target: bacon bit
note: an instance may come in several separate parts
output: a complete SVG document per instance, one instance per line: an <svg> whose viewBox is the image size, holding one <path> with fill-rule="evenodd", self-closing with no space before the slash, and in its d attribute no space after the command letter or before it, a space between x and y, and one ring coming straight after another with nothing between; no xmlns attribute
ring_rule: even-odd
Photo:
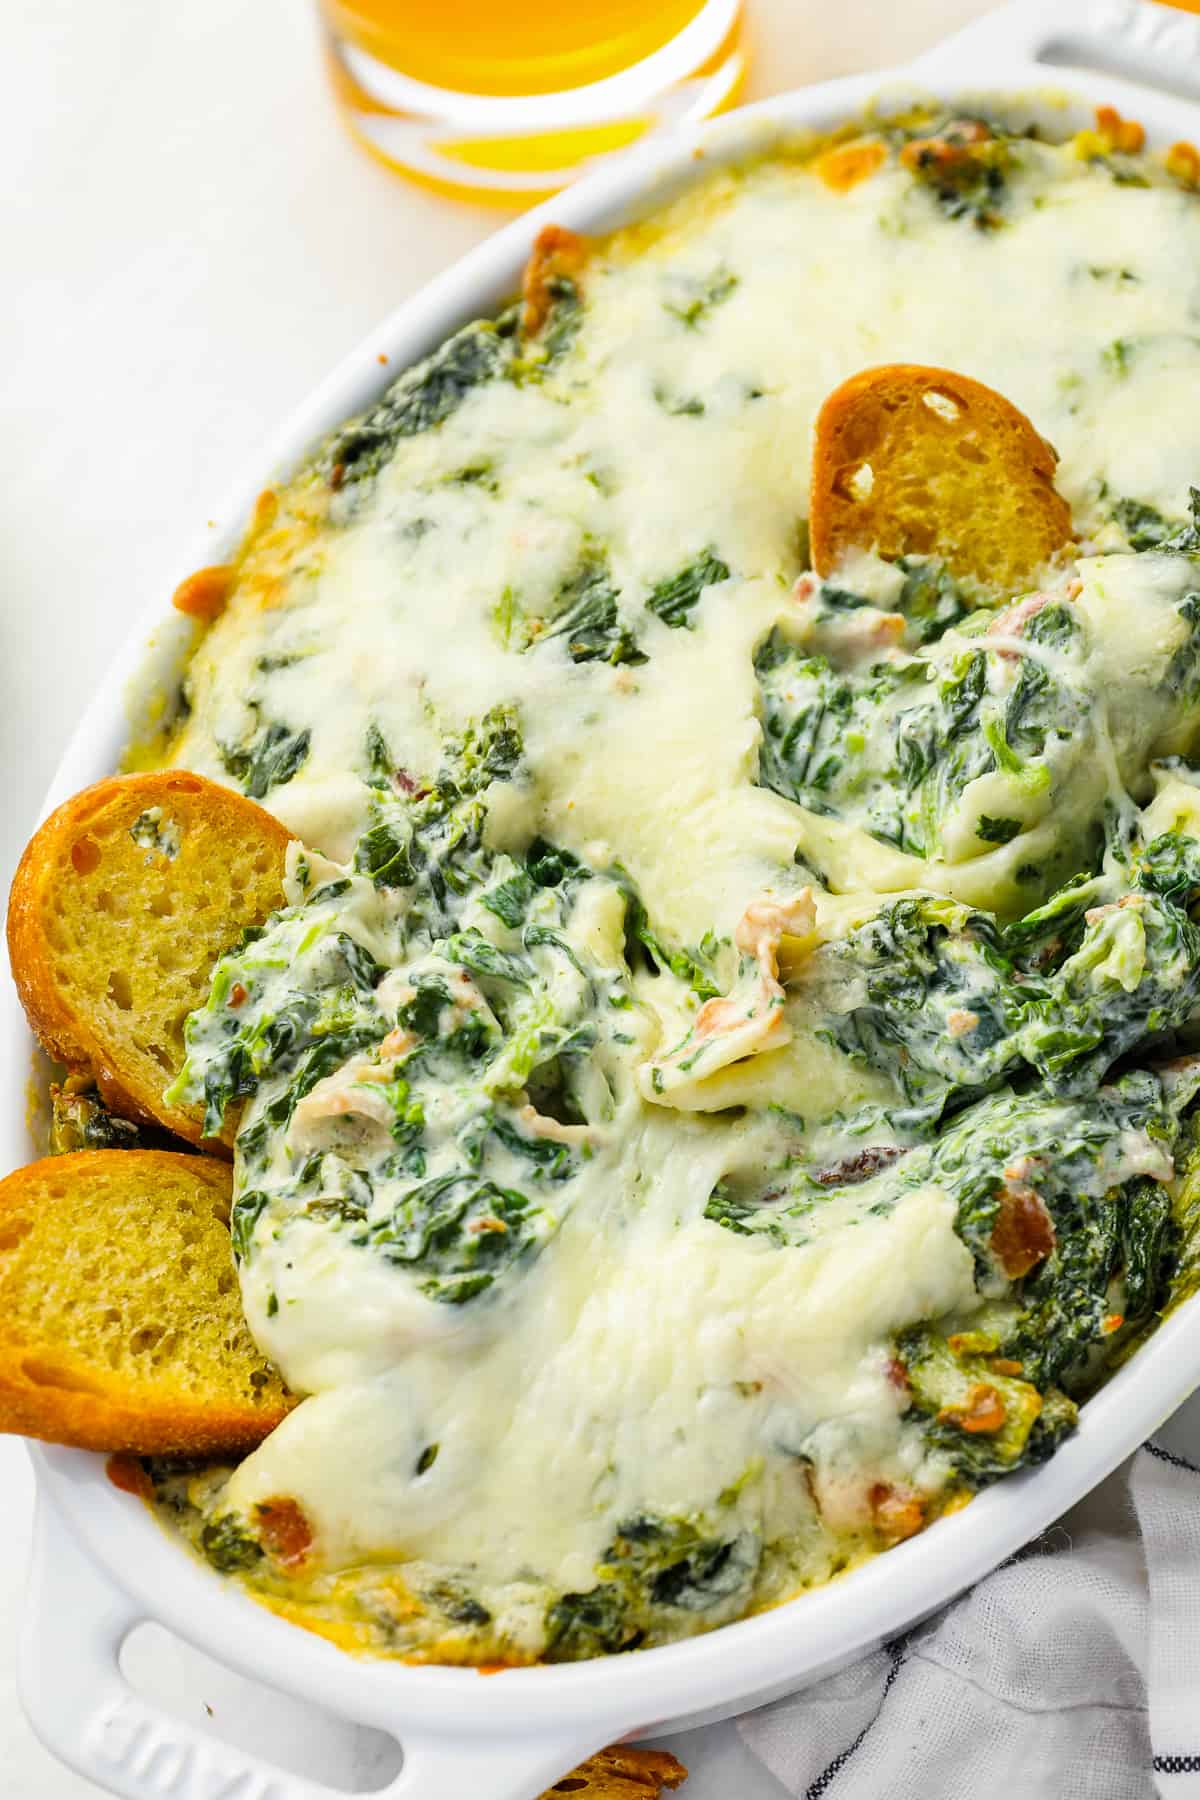
<svg viewBox="0 0 1200 1800"><path fill-rule="evenodd" d="M537 237L523 275L522 291L523 299L522 331L526 337L536 336L548 318L553 300L552 283L557 279L575 279L582 269L589 251L588 240L570 229L551 224L542 228Z"/></svg>
<svg viewBox="0 0 1200 1800"><path fill-rule="evenodd" d="M260 1503L254 1508L261 1538L267 1553L284 1569L294 1569L303 1563L313 1543L311 1526L298 1503L293 1498L283 1497Z"/></svg>
<svg viewBox="0 0 1200 1800"><path fill-rule="evenodd" d="M1124 1315L1119 1313L1113 1313L1103 1318L1101 1329L1105 1335L1111 1335L1120 1329L1125 1322Z"/></svg>
<svg viewBox="0 0 1200 1800"><path fill-rule="evenodd" d="M230 991L228 1002L229 1007L235 1009L241 1007L248 998L248 989L240 982L235 982Z"/></svg>
<svg viewBox="0 0 1200 1800"><path fill-rule="evenodd" d="M105 1466L105 1472L112 1485L121 1491L128 1493L147 1503L154 1500L154 1488L150 1477L140 1460L129 1454L122 1453L109 1456Z"/></svg>
<svg viewBox="0 0 1200 1800"><path fill-rule="evenodd" d="M736 1002L726 997L714 997L704 1003L695 1017L691 1038L692 1044L701 1044L719 1036L743 1016Z"/></svg>
<svg viewBox="0 0 1200 1800"><path fill-rule="evenodd" d="M894 1488L888 1483L876 1483L871 1488L868 1495L877 1529L892 1542L902 1541L918 1533L925 1524L924 1503L918 1495L908 1491Z"/></svg>
<svg viewBox="0 0 1200 1800"><path fill-rule="evenodd" d="M885 1366L885 1375L889 1384L905 1395L910 1393L910 1385L906 1366L898 1357L890 1356L887 1360Z"/></svg>
<svg viewBox="0 0 1200 1800"><path fill-rule="evenodd" d="M330 469L329 486L335 491L339 490L343 484L346 472L345 464L339 461Z"/></svg>
<svg viewBox="0 0 1200 1800"><path fill-rule="evenodd" d="M1003 1401L995 1388L986 1383L975 1383L963 1403L942 1408L937 1415L938 1423L954 1423L969 1434L993 1433L1003 1429L1007 1415Z"/></svg>
<svg viewBox="0 0 1200 1800"><path fill-rule="evenodd" d="M813 166L818 177L834 192L845 193L869 178L886 162L887 153L885 145L877 139L864 139L833 148L818 158Z"/></svg>
<svg viewBox="0 0 1200 1800"><path fill-rule="evenodd" d="M648 1098L660 1095L662 1071L686 1066L699 1050L722 1039L720 1067L778 1047L790 1041L791 1031L784 1012L785 992L778 975L778 955L782 937L808 937L816 925L816 914L810 888L806 887L785 900L759 899L749 904L734 931L734 943L743 956L752 957L758 966L758 976L748 993L744 983L738 996L715 996L702 1004L684 1041L663 1058L641 1065L639 1079Z"/></svg>
<svg viewBox="0 0 1200 1800"><path fill-rule="evenodd" d="M992 1357L989 1364L992 1371L1000 1376L1019 1377L1023 1375L1023 1364L1019 1361L1013 1359L1001 1357Z"/></svg>
<svg viewBox="0 0 1200 1800"><path fill-rule="evenodd" d="M1123 897L1118 901L1106 903L1100 906L1088 909L1085 913L1085 922L1090 925L1119 910L1130 909L1136 912L1143 910L1145 903L1145 896L1141 894L1130 894Z"/></svg>
<svg viewBox="0 0 1200 1800"><path fill-rule="evenodd" d="M990 1241L992 1250L1005 1274L1013 1281L1022 1277L1054 1251L1056 1238L1053 1222L1040 1195L1026 1183L1006 1179L1000 1194L1000 1202Z"/></svg>
<svg viewBox="0 0 1200 1800"><path fill-rule="evenodd" d="M973 147L991 139L993 134L987 126L976 120L954 120L946 127L942 135L912 140L901 149L901 164L913 172L934 168L946 170L975 161L971 154Z"/></svg>
<svg viewBox="0 0 1200 1800"><path fill-rule="evenodd" d="M493 1216L486 1216L473 1221L468 1227L468 1231L473 1234L492 1233L507 1234L508 1228L505 1222Z"/></svg>
<svg viewBox="0 0 1200 1800"><path fill-rule="evenodd" d="M887 648L899 642L904 636L906 621L902 614L882 612L872 607L858 609L842 633L842 640L851 649Z"/></svg>
<svg viewBox="0 0 1200 1800"><path fill-rule="evenodd" d="M1166 153L1165 166L1168 174L1184 185L1191 187L1200 186L1200 151L1190 142L1181 140L1173 144Z"/></svg>
<svg viewBox="0 0 1200 1800"><path fill-rule="evenodd" d="M1145 142L1145 129L1138 121L1124 119L1113 106L1101 106L1096 109L1095 118L1097 132L1110 149L1133 154L1143 149Z"/></svg>
<svg viewBox="0 0 1200 1800"><path fill-rule="evenodd" d="M902 639L906 628L906 620L902 614L885 612L869 604L857 609L837 626L837 643L839 648L851 652L890 647ZM817 597L821 583L811 572L799 576L791 589L790 598L799 606L807 606Z"/></svg>
<svg viewBox="0 0 1200 1800"><path fill-rule="evenodd" d="M186 615L210 622L216 619L225 609L235 578L234 567L227 565L215 565L198 570L179 584L172 597L172 606Z"/></svg>
<svg viewBox="0 0 1200 1800"><path fill-rule="evenodd" d="M320 1083L297 1106L293 1114L294 1120L305 1125L321 1120L359 1117L379 1123L391 1123L386 1099L369 1091L358 1093L354 1091L361 1084L361 1076L350 1091L338 1091L332 1081L330 1087Z"/></svg>
<svg viewBox="0 0 1200 1800"><path fill-rule="evenodd" d="M898 1159L904 1153L900 1147L880 1145L866 1147L834 1164L813 1173L813 1179L820 1185L826 1187L852 1184L866 1180Z"/></svg>
<svg viewBox="0 0 1200 1800"><path fill-rule="evenodd" d="M986 637L1020 637L1025 624L1049 602L1052 596L1043 592L1026 597L997 616L987 628ZM1000 649L997 654L1011 660L1020 654L1010 649Z"/></svg>
<svg viewBox="0 0 1200 1800"><path fill-rule="evenodd" d="M393 772L392 780L395 787L408 796L418 798L424 797L430 790L423 785L403 768L399 768Z"/></svg>
<svg viewBox="0 0 1200 1800"><path fill-rule="evenodd" d="M947 144L942 138L919 138L911 141L902 148L900 158L901 164L912 172L935 165L944 165L962 159L962 150Z"/></svg>
<svg viewBox="0 0 1200 1800"><path fill-rule="evenodd" d="M253 528L264 531L275 521L279 508L279 499L275 491L268 488L260 493L255 504L253 522Z"/></svg>
<svg viewBox="0 0 1200 1800"><path fill-rule="evenodd" d="M947 1034L953 1039L959 1039L975 1029L979 1022L979 1014L966 1009L952 1009L947 1016Z"/></svg>

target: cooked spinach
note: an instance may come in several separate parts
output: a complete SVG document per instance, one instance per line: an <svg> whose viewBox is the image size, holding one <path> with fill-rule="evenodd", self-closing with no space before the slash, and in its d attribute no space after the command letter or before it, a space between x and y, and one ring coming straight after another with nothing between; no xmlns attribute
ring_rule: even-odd
<svg viewBox="0 0 1200 1800"><path fill-rule="evenodd" d="M548 315L539 335L542 368L552 367L571 348L578 336L584 317L583 297L578 284L567 275L552 275L545 284L550 302Z"/></svg>
<svg viewBox="0 0 1200 1800"><path fill-rule="evenodd" d="M679 285L685 290L681 299L664 301L665 310L689 329L698 329L715 307L730 297L739 284L738 276L722 266L708 276L700 279L690 278Z"/></svg>
<svg viewBox="0 0 1200 1800"><path fill-rule="evenodd" d="M493 861L483 844L484 809L478 797L493 781L516 779L524 752L515 708L499 705L444 743L442 761L437 773L423 784L406 775L398 793L394 784L378 785L372 793L371 823L356 847L353 867L379 887L403 887L413 890L410 920L423 922L433 937L452 931L457 900L485 880Z"/></svg>
<svg viewBox="0 0 1200 1800"><path fill-rule="evenodd" d="M1113 507L1112 516L1124 533L1133 551L1161 548L1175 528L1158 510L1148 504L1131 499L1119 499Z"/></svg>
<svg viewBox="0 0 1200 1800"><path fill-rule="evenodd" d="M1001 845L1008 843L1019 834L1022 827L1020 819L1002 817L994 818L986 814L981 814L976 829L976 835L985 842Z"/></svg>
<svg viewBox="0 0 1200 1800"><path fill-rule="evenodd" d="M273 789L290 781L304 764L310 748L311 730L307 727L294 731L280 721L271 721L261 727L253 737L240 746L217 745L224 767L249 797L261 801Z"/></svg>
<svg viewBox="0 0 1200 1800"><path fill-rule="evenodd" d="M249 1532L236 1514L229 1513L210 1520L204 1525L200 1535L200 1550L213 1568L222 1573L243 1572L253 1567L262 1560L264 1553L261 1545Z"/></svg>
<svg viewBox="0 0 1200 1800"><path fill-rule="evenodd" d="M921 136L910 139L901 157L918 182L928 189L948 219L967 221L979 230L993 230L1001 224L1009 177L1015 165L1009 139L978 120L957 117L939 126L923 129Z"/></svg>
<svg viewBox="0 0 1200 1800"><path fill-rule="evenodd" d="M403 822L380 815L384 809L376 807L377 821L359 838L354 855L355 872L368 876L376 887L412 886L416 879L416 872L410 853L410 839Z"/></svg>
<svg viewBox="0 0 1200 1800"><path fill-rule="evenodd" d="M912 647L935 641L947 630L961 622L974 609L963 589L943 563L936 559L919 560L911 557L899 557L895 565L905 573L905 579L893 603L895 609L909 623L905 639Z"/></svg>
<svg viewBox="0 0 1200 1800"><path fill-rule="evenodd" d="M564 1661L634 1649L661 1625L661 1613L671 1611L714 1615L712 1623L743 1610L754 1584L761 1553L758 1537L744 1530L727 1536L711 1532L702 1520L643 1512L621 1522L597 1567L598 1583L588 1591L562 1595L547 1611L547 1661Z"/></svg>
<svg viewBox="0 0 1200 1800"><path fill-rule="evenodd" d="M943 899L916 896L883 906L873 918L824 950L818 972L827 968L835 983L831 992L831 1036L844 1053L872 1068L893 1072L902 1099L891 1116L899 1128L911 1131L932 1128L948 1105L971 1097L1000 1081L1021 1053L1015 1042L1029 1004L1003 951L995 919Z"/></svg>
<svg viewBox="0 0 1200 1800"><path fill-rule="evenodd" d="M373 721L368 724L364 741L364 754L367 773L375 785L386 785L390 780L398 766L380 727Z"/></svg>
<svg viewBox="0 0 1200 1800"><path fill-rule="evenodd" d="M565 1592L549 1608L546 1615L546 1642L543 1659L550 1663L578 1660L635 1649L645 1640L645 1629L636 1621L623 1588L610 1581L583 1592Z"/></svg>
<svg viewBox="0 0 1200 1800"><path fill-rule="evenodd" d="M512 874L488 887L480 896L481 904L511 929L517 929L524 923L530 907L540 890L561 887L568 893L573 882L587 879L590 873L573 854L539 836L532 841L519 866Z"/></svg>
<svg viewBox="0 0 1200 1800"><path fill-rule="evenodd" d="M423 1590L423 1598L446 1618L455 1624L477 1627L484 1626L491 1622L492 1615L462 1584L446 1578ZM438 1446L431 1446L435 1455Z"/></svg>
<svg viewBox="0 0 1200 1800"><path fill-rule="evenodd" d="M1022 1379L1039 1389L1085 1376L1091 1359L1123 1321L1114 1310L1111 1283L1128 1270L1125 1318L1132 1319L1162 1302L1173 1263L1175 1235L1167 1219L1168 1204L1157 1181L1123 1174L1130 1143L1170 1147L1180 1132L1180 1115L1196 1089L1194 1080L1176 1093L1150 1070L1134 1070L1080 1099L1055 1099L1038 1090L1001 1087L963 1109L929 1142L910 1148L857 1189L872 1210L888 1210L917 1189L937 1184L956 1202L956 1231L971 1252L986 1292L1004 1285L1007 1295L994 1348L1003 1359L1020 1362ZM806 1241L812 1214L831 1190L815 1182L811 1169L803 1165L778 1174L765 1187L718 1188L708 1203L707 1217L738 1234L758 1235L783 1248ZM1009 1279L994 1238L1012 1184L1032 1189L1053 1230L1023 1277Z"/></svg>
<svg viewBox="0 0 1200 1800"><path fill-rule="evenodd" d="M1038 1077L1048 1094L1086 1094L1129 1052L1158 1043L1190 1021L1200 999L1200 932L1178 905L1155 894L1134 894L1089 911L1073 885L1039 910L1057 925L1038 939L1017 927L1002 928L993 916L925 895L885 904L870 920L815 954L811 976L828 983L829 1034L846 1055L894 1076L902 1101L890 1114L899 1129L920 1131L1000 1081ZM1037 941L1037 959L1015 960L1014 943L1027 949Z"/></svg>
<svg viewBox="0 0 1200 1800"><path fill-rule="evenodd" d="M59 1155L94 1149L182 1148L178 1140L172 1138L169 1133L138 1125L112 1112L96 1092L69 1092L55 1083L51 1085L51 1116L48 1145L49 1155Z"/></svg>
<svg viewBox="0 0 1200 1800"><path fill-rule="evenodd" d="M1161 834L1134 854L1133 883L1136 888L1156 895L1176 906L1189 910L1200 893L1200 841L1177 830Z"/></svg>
<svg viewBox="0 0 1200 1800"><path fill-rule="evenodd" d="M385 1218L373 1221L355 1241L371 1247L387 1262L412 1269L420 1289L429 1299L458 1306L482 1293L548 1233L554 1223L544 1210L522 1193L468 1173L450 1173L413 1186L397 1201Z"/></svg>
<svg viewBox="0 0 1200 1800"><path fill-rule="evenodd" d="M998 1354L1000 1338L979 1328L948 1339L934 1327L922 1325L899 1335L895 1350L906 1374L914 1412L922 1418L924 1438L948 1457L956 1473L974 1489L1022 1467L1045 1461L1076 1425L1078 1411L1069 1397L1053 1387L1042 1393L1033 1383L1011 1373L1012 1358Z"/></svg>
<svg viewBox="0 0 1200 1800"><path fill-rule="evenodd" d="M652 389L654 400L665 413L674 417L701 417L705 415L706 409L704 401L697 395L681 394L670 389L664 383L656 382Z"/></svg>
<svg viewBox="0 0 1200 1800"><path fill-rule="evenodd" d="M619 614L619 592L612 584L606 564L597 560L587 560L558 592L553 624L543 634L542 641L565 639L568 654L575 663L598 661L613 664L642 664L648 660Z"/></svg>
<svg viewBox="0 0 1200 1800"><path fill-rule="evenodd" d="M533 980L533 967L523 958L501 949L477 931L452 934L445 942L445 954L449 960L460 965L480 977L526 989L531 987Z"/></svg>
<svg viewBox="0 0 1200 1800"><path fill-rule="evenodd" d="M357 848L353 875L324 882L303 863L296 873L306 892L218 963L207 1004L187 1021L188 1060L176 1086L179 1098L205 1101L207 1130L217 1130L233 1100L252 1102L239 1139L239 1182L232 1227L235 1257L243 1262L302 1219L342 1236L350 1246L407 1272L427 1298L452 1306L472 1301L530 1259L557 1227L557 1219L527 1191L552 1185L566 1200L589 1147L563 1128L611 1116L612 1094L594 1053L602 1041L633 1043L610 1022L633 1003L618 934L611 968L596 964L592 929L574 924L581 893L599 877L570 852L537 837L520 858L500 853L485 843L486 791L494 781L520 778L523 745L514 712L501 706L444 742L437 772L419 781L399 770L379 732L366 743L374 817ZM314 1108L300 1106L327 1077L338 1083Z"/></svg>
<svg viewBox="0 0 1200 1800"><path fill-rule="evenodd" d="M645 967L655 974L668 971L691 988L700 1000L716 997L721 991L714 978L714 963L720 947L718 940L710 935L697 947L673 945L651 924L647 911L632 877L622 866L616 865L612 872L626 898L625 947L627 962L631 968Z"/></svg>
<svg viewBox="0 0 1200 1800"><path fill-rule="evenodd" d="M1138 1177L1122 1180L1123 1144L1136 1132L1169 1147L1180 1130L1174 1104L1156 1074L1134 1070L1083 1101L1057 1102L1003 1090L962 1115L931 1153L931 1173L955 1195L958 1206L956 1229L972 1251L982 1274L995 1276L996 1262L992 1241L1007 1184L1018 1178L1033 1186L1053 1225L1055 1248L1013 1287L1021 1312L1002 1337L1001 1353L1021 1362L1026 1377L1039 1386L1079 1373L1095 1345L1104 1343L1113 1311L1109 1283L1130 1260L1134 1269L1134 1306L1155 1305L1165 1280L1170 1248L1157 1182Z"/></svg>
<svg viewBox="0 0 1200 1800"><path fill-rule="evenodd" d="M432 429L448 419L475 389L508 373L515 357L513 320L477 321L464 327L421 362L401 374L375 406L332 438L323 465L336 486L345 486L373 477L390 460L400 440Z"/></svg>
<svg viewBox="0 0 1200 1800"><path fill-rule="evenodd" d="M865 664L814 652L775 628L755 656L763 724L759 777L761 784L812 810L857 822L874 836L910 854L931 858L941 849L943 832L970 781L996 770L1009 778L1015 803L1047 791L1058 759L1079 756L1087 733L1088 697L1082 685L1082 631L1070 603L1049 602L1023 624L1022 638L1044 654L1024 655L1013 683L993 689L988 678L994 648L936 646L921 657L899 653ZM826 618L832 605L827 589L820 598ZM843 598L831 610L847 615Z"/></svg>
<svg viewBox="0 0 1200 1800"><path fill-rule="evenodd" d="M1175 553L1200 556L1200 488L1189 487L1189 509L1191 516L1190 523L1184 525L1163 541L1159 548Z"/></svg>
<svg viewBox="0 0 1200 1800"><path fill-rule="evenodd" d="M672 628L692 628L694 610L704 589L730 579L729 566L710 547L673 576L662 579L654 585L646 602L647 607Z"/></svg>

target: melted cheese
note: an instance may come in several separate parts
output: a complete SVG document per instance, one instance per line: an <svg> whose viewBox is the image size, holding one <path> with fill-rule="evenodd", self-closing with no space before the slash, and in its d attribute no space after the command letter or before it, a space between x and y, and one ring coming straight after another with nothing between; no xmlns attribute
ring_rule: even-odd
<svg viewBox="0 0 1200 1800"><path fill-rule="evenodd" d="M580 1206L495 1336L460 1331L410 1354L378 1381L337 1382L301 1407L234 1476L228 1496L241 1510L281 1493L301 1495L331 1565L408 1556L469 1568L490 1584L532 1569L555 1590L586 1588L616 1520L648 1509L670 1516L735 1485L769 1444L792 1458L818 1455L826 1467L892 1466L902 1398L888 1377L883 1345L912 1316L938 1315L975 1304L971 1256L953 1232L953 1203L936 1188L916 1192L870 1229L860 1208L824 1223L815 1242L787 1257L698 1217L677 1226L680 1207L701 1207L721 1151L652 1122L628 1143L626 1168L608 1173L613 1190L629 1189L635 1168L654 1169L635 1215L614 1221ZM440 1446L429 1473L416 1474L423 1447ZM284 1366L319 1377L324 1371L288 1357ZM787 1528L787 1519L767 1520L766 1532ZM744 1513L755 1518L759 1498L750 1495ZM355 1288L344 1293L348 1309L359 1304Z"/></svg>
<svg viewBox="0 0 1200 1800"><path fill-rule="evenodd" d="M806 861L821 872L820 929L834 936L871 909L875 895L926 887L1002 909L1019 901L1018 865L1054 855L1068 814L1091 818L1119 777L1144 785L1149 755L1173 747L1145 698L1179 642L1180 567L1169 559L1114 556L1081 562L1082 597L1108 702L1093 756L1025 816L1019 842L925 862L755 784L761 729L753 658L802 568L811 422L829 389L865 364L909 360L961 369L1006 393L1058 447L1060 487L1084 530L1115 543L1110 501L1127 495L1178 517L1200 472L1200 337L1195 333L1200 206L1173 186L1125 187L1067 150L1022 143L1004 227L991 233L949 219L895 162L843 194L788 157L710 178L656 221L598 245L586 272L586 327L551 378L481 385L438 428L403 440L376 480L333 497L324 530L296 533L270 583L248 577L196 655L178 761L225 780L224 752L271 719L311 734L303 765L264 800L308 845L344 861L367 817L363 739L374 725L407 767L435 768L440 738L501 700L519 708L531 783L491 791L490 839L506 847L542 832L601 867L619 858L659 926L684 942L731 934L750 900L795 894ZM894 1094L891 1078L853 1062L827 1041L819 1010L797 993L786 1003L790 1041L719 1070L671 1108L645 1102L630 1082L569 1215L524 1280L486 1307L446 1308L418 1295L395 1270L316 1231L262 1244L241 1273L253 1334L306 1401L232 1477L225 1502L245 1512L281 1494L296 1496L313 1525L320 1569L413 1560L467 1571L502 1611L497 1629L510 1648L539 1649L528 1594L587 1589L616 1524L640 1512L685 1513L718 1505L767 1543L791 1536L790 1585L830 1566L811 1539L812 1496L794 1471L808 1467L827 1519L860 1528L871 1480L935 1487L945 1474L908 1427L887 1367L889 1339L907 1324L981 1304L950 1198L934 1185L877 1208L871 1182L816 1214L809 1241L785 1249L725 1231L702 1213L717 1180L779 1159L789 1140L769 1107L784 1106L836 1152L839 1113ZM572 662L550 642L521 648L574 570L599 546L647 660L637 667ZM690 629L670 629L642 605L653 586L711 547L731 573L700 596ZM688 1026L680 995L638 995L664 1052ZM720 271L733 278L726 296L688 325L680 305ZM969 820L1002 810L988 776L964 807ZM285 505L298 517L314 505L304 477Z"/></svg>

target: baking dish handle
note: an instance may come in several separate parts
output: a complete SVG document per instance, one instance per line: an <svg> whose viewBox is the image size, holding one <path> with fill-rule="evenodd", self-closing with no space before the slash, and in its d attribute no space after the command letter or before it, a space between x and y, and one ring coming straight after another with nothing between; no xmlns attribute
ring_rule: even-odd
<svg viewBox="0 0 1200 1800"><path fill-rule="evenodd" d="M1074 62L1172 92L1200 95L1200 17L1146 0L1026 0L1012 0L938 43L909 66L911 72L923 77L973 67L983 71L1015 59L1053 64Z"/></svg>
<svg viewBox="0 0 1200 1800"><path fill-rule="evenodd" d="M19 1689L24 1710L43 1745L70 1767L124 1800L344 1800L356 1797L271 1765L170 1714L135 1692L121 1671L118 1657L125 1638L147 1613L119 1591L82 1551L53 1507L39 1496L19 1665ZM371 1800L532 1800L610 1737L597 1726L588 1737L478 1737L399 1732L404 1766L386 1789L375 1790Z"/></svg>

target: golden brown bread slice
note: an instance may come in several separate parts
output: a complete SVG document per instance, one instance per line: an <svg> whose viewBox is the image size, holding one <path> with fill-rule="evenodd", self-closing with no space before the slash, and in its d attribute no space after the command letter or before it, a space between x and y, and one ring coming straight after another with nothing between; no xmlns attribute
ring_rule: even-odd
<svg viewBox="0 0 1200 1800"><path fill-rule="evenodd" d="M1038 569L1062 551L1073 537L1069 508L1052 484L1057 455L1024 415L1005 398L979 382L947 370L898 363L869 369L847 380L826 398L817 419L810 497L810 547L813 566L820 575L830 575L850 550L874 550L889 560L905 554L936 554L958 575L1007 596L1030 584Z"/></svg>
<svg viewBox="0 0 1200 1800"><path fill-rule="evenodd" d="M212 1158L155 1150L99 1150L47 1158L18 1170L0 1182L0 1429L95 1450L193 1456L236 1454L255 1447L295 1403L253 1343L243 1318L228 1229L232 1176L227 1164Z"/></svg>
<svg viewBox="0 0 1200 1800"><path fill-rule="evenodd" d="M556 1796L572 1795L577 1800L658 1800L664 1789L675 1790L686 1780L687 1768L668 1752L617 1745L598 1752L547 1791L540 1800L555 1800Z"/></svg>
<svg viewBox="0 0 1200 1800"><path fill-rule="evenodd" d="M289 834L277 820L249 799L191 772L174 770L109 778L84 791L60 807L35 833L18 867L8 906L8 943L14 978L31 1027L48 1052L75 1073L91 1073L112 1110L138 1121L156 1121L193 1143L201 1140L201 1110L167 1107L161 1093L183 1063L183 1020L206 998L212 966L220 954L282 902L281 880ZM226 1145L232 1141L232 1121L222 1135Z"/></svg>

